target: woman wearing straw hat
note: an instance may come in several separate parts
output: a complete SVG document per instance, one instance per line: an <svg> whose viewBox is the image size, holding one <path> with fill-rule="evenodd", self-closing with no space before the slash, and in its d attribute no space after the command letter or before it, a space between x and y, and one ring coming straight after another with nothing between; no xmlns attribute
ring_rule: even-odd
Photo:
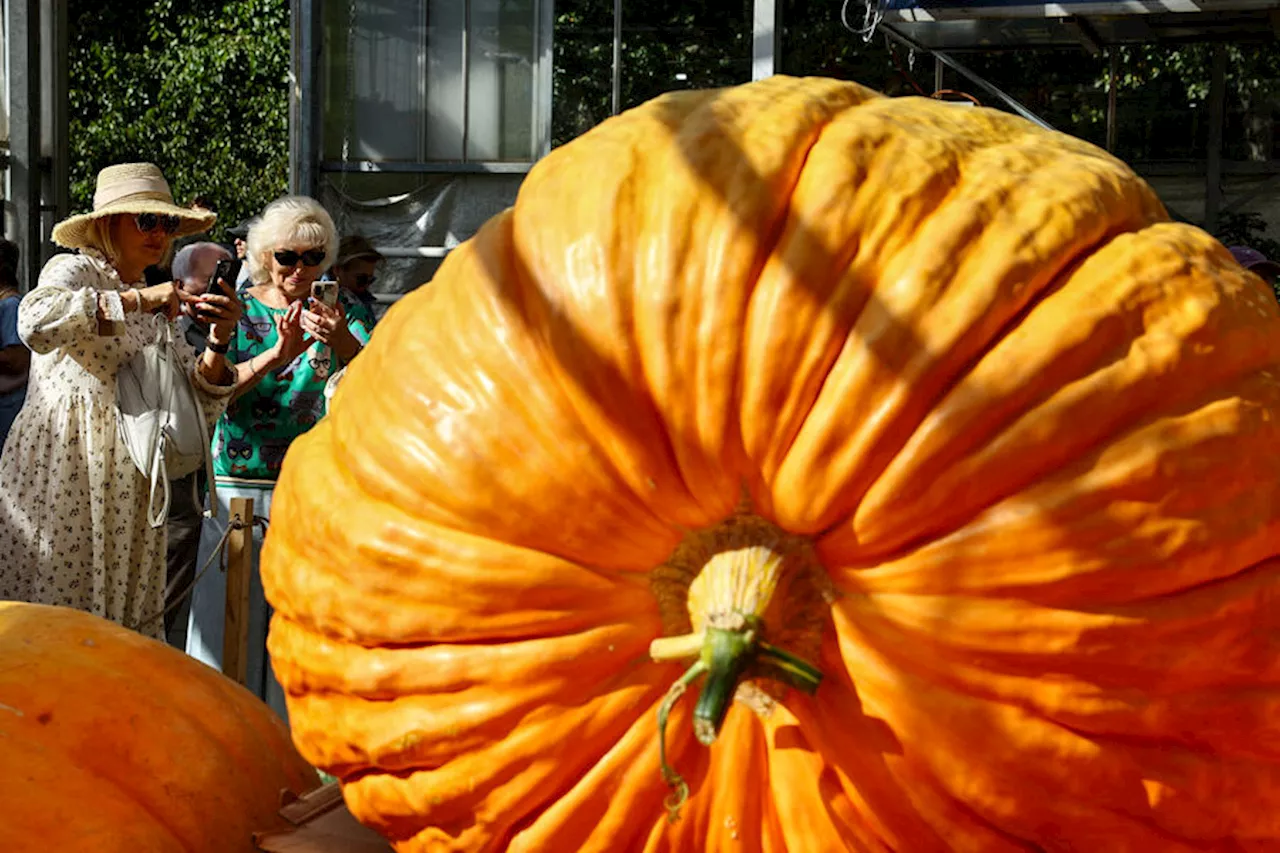
<svg viewBox="0 0 1280 853"><path fill-rule="evenodd" d="M188 298L171 282L144 287L143 270L163 257L174 237L206 230L216 218L211 212L175 206L167 183L157 167L146 163L109 166L98 174L93 211L61 221L53 230L53 241L78 253L57 255L44 266L38 286L23 298L19 310L19 335L33 352L28 396L0 456L0 566L0 597L80 608L160 638L165 584L165 529L148 524L148 488L119 437L115 404L117 371L154 335L153 313L175 318L181 305L210 323L210 349L198 359L179 335L177 345L207 419L212 423L224 409L236 375L222 355L242 310L235 300L216 294Z"/></svg>

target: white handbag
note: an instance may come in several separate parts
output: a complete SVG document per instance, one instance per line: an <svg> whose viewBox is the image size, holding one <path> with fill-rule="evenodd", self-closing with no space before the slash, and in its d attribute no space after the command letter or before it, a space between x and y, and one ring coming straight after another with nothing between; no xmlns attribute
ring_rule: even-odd
<svg viewBox="0 0 1280 853"><path fill-rule="evenodd" d="M190 379L175 349L172 324L162 315L157 315L155 337L118 369L116 403L120 436L133 462L149 482L148 519L154 529L166 524L170 502L169 481L206 467L211 507L217 507L210 441L207 424ZM160 509L155 510L157 495L163 495Z"/></svg>

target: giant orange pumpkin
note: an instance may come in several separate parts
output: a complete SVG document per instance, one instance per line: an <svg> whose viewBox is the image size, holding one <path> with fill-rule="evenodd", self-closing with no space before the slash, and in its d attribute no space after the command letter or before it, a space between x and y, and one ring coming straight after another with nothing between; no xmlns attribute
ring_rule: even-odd
<svg viewBox="0 0 1280 853"><path fill-rule="evenodd" d="M1098 851L1280 851L1280 562L1280 312L1265 286L1200 229L1170 222L1150 187L1104 151L1005 114L919 99L886 99L848 82L776 78L731 90L670 94L611 120L547 157L529 174L516 203L450 256L433 282L396 305L344 380L330 416L291 449L279 484L262 573L276 611L270 646L302 754L342 777L351 810L406 851Z"/></svg>
<svg viewBox="0 0 1280 853"><path fill-rule="evenodd" d="M177 650L93 615L70 609L0 601L0 852L22 853L252 853L254 833L285 824L278 814L282 790L300 794L319 785L317 774L297 753L280 718L240 685Z"/></svg>

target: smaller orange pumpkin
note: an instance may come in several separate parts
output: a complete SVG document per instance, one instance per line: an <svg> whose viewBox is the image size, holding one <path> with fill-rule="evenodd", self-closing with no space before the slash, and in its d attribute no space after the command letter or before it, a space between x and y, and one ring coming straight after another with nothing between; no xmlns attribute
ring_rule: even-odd
<svg viewBox="0 0 1280 853"><path fill-rule="evenodd" d="M317 773L293 749L285 725L269 708L232 680L174 649L95 616L71 609L0 601L0 849L8 853L252 853L252 833L282 825L277 812L282 789L303 793L319 785Z"/></svg>

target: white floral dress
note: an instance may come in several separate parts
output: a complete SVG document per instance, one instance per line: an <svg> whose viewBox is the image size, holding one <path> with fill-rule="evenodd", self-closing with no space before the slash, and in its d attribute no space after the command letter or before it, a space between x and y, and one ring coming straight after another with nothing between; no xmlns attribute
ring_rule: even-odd
<svg viewBox="0 0 1280 853"><path fill-rule="evenodd" d="M99 615L156 637L163 637L162 611L166 578L165 527L152 528L147 521L148 486L119 438L115 407L116 371L154 335L154 319L137 313L125 314L118 292L128 287L99 254L88 252L55 256L42 270L38 287L25 296L19 308L19 335L33 352L27 398L0 456L0 598L72 607ZM195 352L177 335L177 349L193 375L198 398L211 425L222 414L231 388L211 385L194 370ZM115 334L100 336L96 316L100 293Z"/></svg>

